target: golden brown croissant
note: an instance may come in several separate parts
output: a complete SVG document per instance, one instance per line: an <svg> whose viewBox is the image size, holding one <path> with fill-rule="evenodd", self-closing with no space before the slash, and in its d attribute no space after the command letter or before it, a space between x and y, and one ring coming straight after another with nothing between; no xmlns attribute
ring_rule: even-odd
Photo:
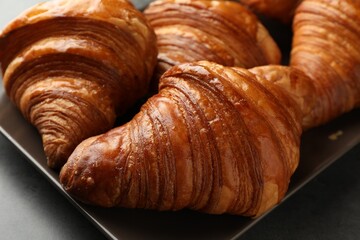
<svg viewBox="0 0 360 240"><path fill-rule="evenodd" d="M125 0L108 0L104 1L94 0L60 0L39 4L25 12L7 26L1 34L0 45L0 58L3 75L4 88L11 99L31 123L36 126L41 134L49 167L60 168L74 149L84 139L101 133L112 127L117 114L121 114L139 98L146 94L153 69L156 63L156 42L154 33L141 13L136 10L131 3Z"/></svg>
<svg viewBox="0 0 360 240"><path fill-rule="evenodd" d="M294 15L295 10L302 0L240 0L238 1L248 6L253 10L258 13L262 14L265 16L272 18L277 19L285 23L289 23L292 19Z"/></svg>
<svg viewBox="0 0 360 240"><path fill-rule="evenodd" d="M296 102L299 107L301 111L302 117L302 125L303 131L313 127L315 123L317 118L316 112L314 109L317 103L317 99L315 86L312 80L305 73L298 69L292 67L273 65L269 65L267 66L262 66L249 69L250 72L254 73L257 80L262 84L270 91L273 89L272 85L273 84L277 85L276 89L280 88L281 90L285 92ZM270 81L272 84L267 84L263 81Z"/></svg>
<svg viewBox="0 0 360 240"><path fill-rule="evenodd" d="M104 134L84 140L76 149L60 172L60 181L69 193L84 202L107 207L115 206L164 210L176 210L186 208L217 214L225 213L258 216L280 201L286 193L290 179L298 164L301 129L301 109L280 83L276 84L270 80L278 77L266 79L241 68L224 67L210 62L203 61L176 66L167 71L160 80L160 92L145 103L138 114L129 122ZM295 71L292 75L297 75L301 71ZM285 69L285 75L290 75Z"/></svg>
<svg viewBox="0 0 360 240"><path fill-rule="evenodd" d="M313 111L314 121L312 125L314 126L325 123L334 118L353 109L360 106L360 50L359 46L360 40L360 1L344 0L305 0L298 8L294 20L293 27L294 33L293 48L291 54L291 66L301 70L307 74L313 81L316 91L314 94L317 98Z"/></svg>
<svg viewBox="0 0 360 240"><path fill-rule="evenodd" d="M158 78L168 69L172 66L187 62L206 60L218 63L225 66L237 66L247 68L269 64L279 64L281 56L280 51L264 26L260 23L255 15L240 4L232 1L214 0L159 0L152 3L144 12L151 25L154 29L157 36L157 43L159 51L158 58L158 64L156 72Z"/></svg>

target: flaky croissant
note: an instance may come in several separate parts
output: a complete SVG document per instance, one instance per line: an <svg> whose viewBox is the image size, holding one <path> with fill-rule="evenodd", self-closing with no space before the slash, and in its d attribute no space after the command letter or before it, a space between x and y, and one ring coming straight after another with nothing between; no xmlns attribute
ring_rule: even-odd
<svg viewBox="0 0 360 240"><path fill-rule="evenodd" d="M154 29L157 36L157 43L159 51L158 58L158 63L156 73L157 79L168 69L173 66L183 63L204 60L211 61L226 66L237 66L247 68L269 64L279 64L281 56L280 50L268 32L255 15L240 4L232 1L214 0L159 0L150 4L148 8L143 12Z"/></svg>
<svg viewBox="0 0 360 240"><path fill-rule="evenodd" d="M256 79L266 88L271 91L273 89L272 85L276 85L276 89L280 88L284 92L290 96L294 102L295 101L300 110L302 118L301 123L303 131L312 128L316 124L317 118L317 112L313 110L316 108L317 103L316 88L312 80L302 71L298 69L291 67L276 65L269 65L267 66L262 66L249 69L251 73L255 74ZM267 84L263 81L270 81L272 84Z"/></svg>
<svg viewBox="0 0 360 240"><path fill-rule="evenodd" d="M155 35L142 14L135 9L131 3L125 0L108 0L104 1L92 0L59 0L39 4L25 12L8 25L1 34L0 45L0 58L3 75L3 82L6 92L22 113L32 124L36 126L42 136L43 144L49 167L58 168L62 166L76 146L84 139L101 133L109 129L113 126L116 115L121 114L131 106L135 101L146 93L156 60L157 53Z"/></svg>
<svg viewBox="0 0 360 240"><path fill-rule="evenodd" d="M309 76L313 81L315 88L316 103L313 109L313 121L312 126L316 126L327 122L356 107L360 107L360 50L359 46L360 40L360 1L348 0L304 0L302 4L298 7L294 20L293 27L294 33L293 46L291 54L291 66L301 70Z"/></svg>
<svg viewBox="0 0 360 240"><path fill-rule="evenodd" d="M129 122L104 134L84 140L76 149L60 172L60 181L69 193L84 202L107 207L115 206L164 210L176 210L186 208L217 214L226 213L253 216L259 215L278 203L285 195L290 179L298 164L302 111L294 99L284 90L286 86L270 79L281 79L281 77L267 78L257 76L245 69L227 67L204 61L176 66L167 71L160 80L160 92L145 103L138 114ZM296 82L302 73L296 70L290 75L287 67L278 67L285 71L287 76L293 75Z"/></svg>
<svg viewBox="0 0 360 240"><path fill-rule="evenodd" d="M239 0L239 2L240 2L256 12L268 17L280 20L284 23L289 23L292 19L294 15L295 10L302 0Z"/></svg>

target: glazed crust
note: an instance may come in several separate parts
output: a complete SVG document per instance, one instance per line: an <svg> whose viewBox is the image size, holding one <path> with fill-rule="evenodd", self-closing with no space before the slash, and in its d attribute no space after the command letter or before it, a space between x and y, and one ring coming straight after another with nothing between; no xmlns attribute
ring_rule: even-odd
<svg viewBox="0 0 360 240"><path fill-rule="evenodd" d="M276 89L277 91L279 86L283 92L284 90L297 104L300 108L302 113L302 125L303 131L313 127L317 124L318 113L314 110L317 104L316 88L312 80L302 71L298 69L292 67L276 65L268 65L266 66L262 66L249 69L250 72L254 73L258 81L266 87L268 91L273 91L273 84L277 85ZM270 81L272 83L267 85L266 81Z"/></svg>
<svg viewBox="0 0 360 240"><path fill-rule="evenodd" d="M27 119L36 126L42 136L43 144L49 167L58 168L62 166L76 146L83 140L108 130L113 126L116 115L122 114L138 99L146 93L156 60L157 53L155 35L144 17L127 0L82 0L78 1L58 0L39 4L23 13L7 26L1 34L0 43L0 58L3 75L3 82L6 92Z"/></svg>
<svg viewBox="0 0 360 240"><path fill-rule="evenodd" d="M318 98L313 110L315 118L313 126L323 124L360 105L360 50L359 46L360 38L360 2L349 0L338 0L334 1L326 0L305 0L297 10L293 25L294 33L293 46L291 54L291 66L301 70L311 78L315 87L314 95Z"/></svg>
<svg viewBox="0 0 360 240"><path fill-rule="evenodd" d="M148 8L144 11L146 17L155 31L157 36L157 43L159 51L156 75L158 79L168 68L183 63L204 60L211 61L226 66L237 66L246 68L250 68L256 66L270 64L279 64L281 56L280 50L268 32L255 15L240 4L232 1L212 0L195 0L191 1L185 0L159 0L150 4Z"/></svg>
<svg viewBox="0 0 360 240"><path fill-rule="evenodd" d="M303 0L239 0L240 2L256 12L261 14L270 18L273 18L279 20L284 23L290 23L293 19L296 8L301 2Z"/></svg>
<svg viewBox="0 0 360 240"><path fill-rule="evenodd" d="M265 80L265 85L273 85L270 90L258 81L254 74L242 68L231 68L204 61L196 63L179 65L172 68L164 74L160 81L160 92L145 103L138 114L129 122L102 135L88 139L78 146L60 173L60 180L66 191L82 201L92 204L109 207L113 206L167 210L176 210L187 208L214 214L228 213L249 216L258 216L279 202L286 193L290 177L298 165L301 128L301 110L293 99L277 85Z"/></svg>

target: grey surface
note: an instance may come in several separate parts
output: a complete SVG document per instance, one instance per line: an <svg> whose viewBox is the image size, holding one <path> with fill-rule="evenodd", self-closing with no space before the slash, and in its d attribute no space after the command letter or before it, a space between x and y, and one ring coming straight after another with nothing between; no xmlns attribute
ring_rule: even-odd
<svg viewBox="0 0 360 240"><path fill-rule="evenodd" d="M322 174L267 216L240 239L360 239L360 178L358 172L360 165L360 144L344 157L339 160ZM0 225L1 239L104 239L103 235L62 195L17 151L15 147L0 135ZM0 5L0 27L4 26L5 22L17 15L19 11L37 2L28 0L6 1L1 0ZM136 219L128 219L136 223Z"/></svg>
<svg viewBox="0 0 360 240"><path fill-rule="evenodd" d="M277 239L308 240L317 239L340 240L353 240L360 239L360 176L359 172L360 168L360 145L358 145L322 173L266 217L246 233L241 239L247 240L254 239L273 240Z"/></svg>
<svg viewBox="0 0 360 240"><path fill-rule="evenodd" d="M262 220L240 238L244 240L259 239L343 239L360 239L360 145L358 145L289 199ZM17 150L17 149L0 134L0 225L1 239L36 239L40 240L53 239L106 239L103 235L40 174Z"/></svg>
<svg viewBox="0 0 360 240"><path fill-rule="evenodd" d="M16 149L16 148L0 134L0 231L1 235L0 239L99 239L105 239L105 237L78 211L31 165L28 162Z"/></svg>

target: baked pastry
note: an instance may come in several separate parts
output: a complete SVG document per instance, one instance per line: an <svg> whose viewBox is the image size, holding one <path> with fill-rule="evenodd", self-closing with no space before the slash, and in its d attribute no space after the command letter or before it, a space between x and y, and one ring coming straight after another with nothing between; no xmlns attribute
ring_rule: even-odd
<svg viewBox="0 0 360 240"><path fill-rule="evenodd" d="M59 0L39 4L31 8L19 16L2 31L0 38L0 59L3 75L3 83L7 94L20 110L24 116L28 120L37 128L41 135L49 166L53 168L60 168L74 149L82 140L109 130L113 126L116 115L122 114L138 99L146 94L157 56L155 35L142 14L135 9L131 3L125 0L109 0L105 1L91 0Z"/></svg>
<svg viewBox="0 0 360 240"><path fill-rule="evenodd" d="M316 92L313 94L318 98L313 110L315 118L313 126L323 124L360 105L360 50L359 46L360 38L360 1L344 0L304 0L297 10L294 20L293 27L294 33L293 46L291 54L291 66L301 70L307 74L313 81Z"/></svg>
<svg viewBox="0 0 360 240"><path fill-rule="evenodd" d="M296 7L300 4L302 0L238 0L243 4L244 4L254 11L270 18L278 19L284 23L290 23L293 18Z"/></svg>
<svg viewBox="0 0 360 240"><path fill-rule="evenodd" d="M149 22L154 29L157 36L157 43L159 51L155 82L168 69L173 66L183 63L204 60L211 61L226 66L237 66L247 68L269 64L279 64L281 56L280 50L268 32L253 13L240 4L233 1L211 0L159 0L151 3L144 13Z"/></svg>
<svg viewBox="0 0 360 240"><path fill-rule="evenodd" d="M276 91L279 88L291 97L296 103L301 110L302 120L302 129L306 130L315 126L318 118L318 112L313 110L317 107L316 106L317 102L316 89L312 79L309 77L302 71L293 67L284 66L276 65L269 65L265 66L262 66L249 69L250 72L255 74L257 81L266 87L270 92L274 89L273 85L276 85ZM266 84L265 80L266 81L270 81L273 84Z"/></svg>
<svg viewBox="0 0 360 240"><path fill-rule="evenodd" d="M227 213L248 216L258 216L279 202L285 196L291 176L298 165L302 115L301 109L291 96L279 86L242 68L226 67L214 63L202 62L178 65L167 71L160 80L160 90L143 105L140 112L129 122L104 134L84 140L75 150L60 172L60 180L66 191L83 202L106 207L114 206L163 210L176 210L188 208L208 213L217 214Z"/></svg>

